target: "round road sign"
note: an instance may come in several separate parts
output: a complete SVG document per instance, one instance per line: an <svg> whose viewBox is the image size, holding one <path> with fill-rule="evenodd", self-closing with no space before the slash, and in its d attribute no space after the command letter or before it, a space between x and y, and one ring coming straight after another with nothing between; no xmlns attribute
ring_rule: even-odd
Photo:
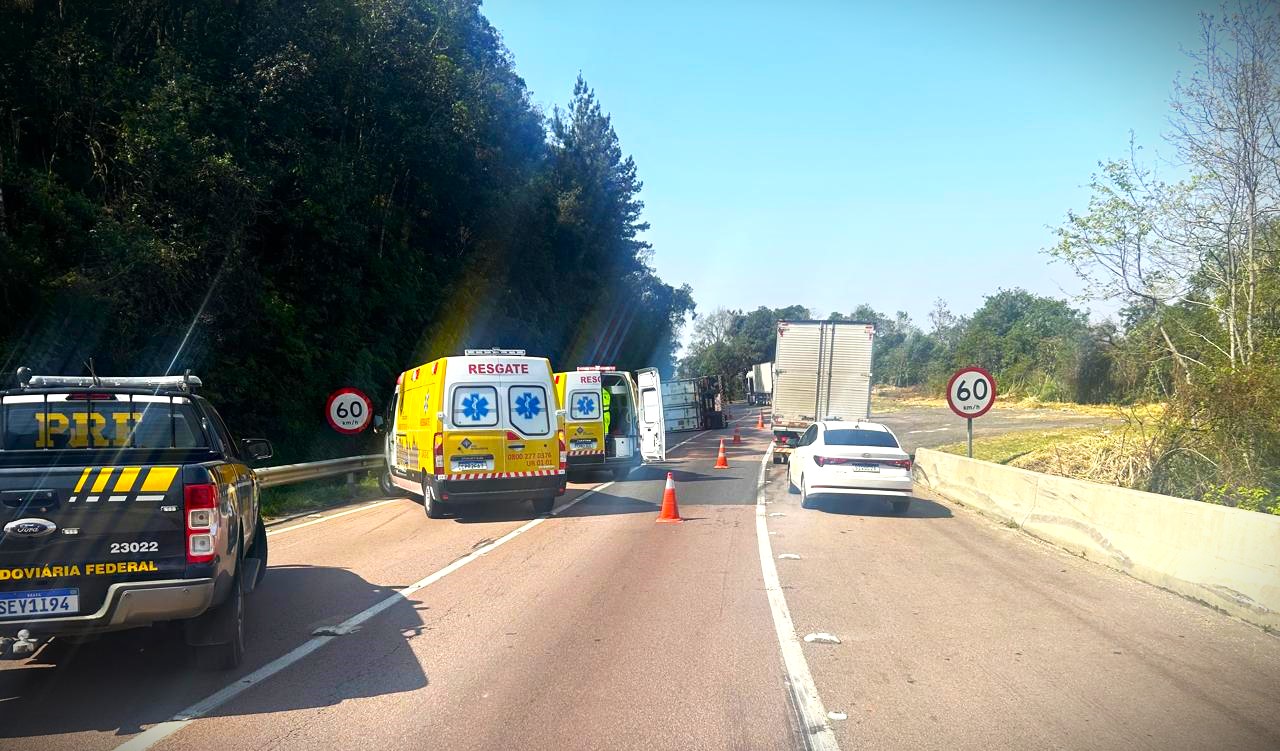
<svg viewBox="0 0 1280 751"><path fill-rule="evenodd" d="M972 419L983 415L993 406L996 396L996 382L992 375L983 368L972 366L958 370L951 378L948 385L947 396L949 406L958 416Z"/></svg>
<svg viewBox="0 0 1280 751"><path fill-rule="evenodd" d="M326 419L334 430L346 434L356 434L364 431L371 421L373 413L372 401L362 392L353 388L344 388L335 392L328 397L325 413Z"/></svg>

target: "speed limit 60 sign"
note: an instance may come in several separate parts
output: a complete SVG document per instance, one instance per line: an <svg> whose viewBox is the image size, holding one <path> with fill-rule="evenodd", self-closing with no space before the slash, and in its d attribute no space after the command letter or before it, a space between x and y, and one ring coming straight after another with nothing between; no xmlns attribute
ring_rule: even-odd
<svg viewBox="0 0 1280 751"><path fill-rule="evenodd" d="M962 417L972 419L983 415L993 406L996 395L996 381L989 372L982 368L974 366L963 368L956 372L949 381L947 392L948 403L953 412Z"/></svg>
<svg viewBox="0 0 1280 751"><path fill-rule="evenodd" d="M355 388L343 388L330 395L327 401L325 415L328 422L333 429L343 434L356 434L362 432L371 421L373 410L371 401L365 394Z"/></svg>

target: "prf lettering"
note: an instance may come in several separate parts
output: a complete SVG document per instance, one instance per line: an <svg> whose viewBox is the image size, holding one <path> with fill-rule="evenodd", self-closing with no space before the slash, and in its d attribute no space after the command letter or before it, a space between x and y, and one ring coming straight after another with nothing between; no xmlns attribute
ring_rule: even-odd
<svg viewBox="0 0 1280 751"><path fill-rule="evenodd" d="M130 419L136 422L142 418L142 412L120 412L112 415L114 425L113 438L109 439L104 435L108 416L100 414L76 413L69 420L67 415L56 412L45 413L37 412L35 416L39 429L35 448L53 448L53 436L69 434L67 446L71 448L88 448L91 436L95 447L123 447L128 444Z"/></svg>

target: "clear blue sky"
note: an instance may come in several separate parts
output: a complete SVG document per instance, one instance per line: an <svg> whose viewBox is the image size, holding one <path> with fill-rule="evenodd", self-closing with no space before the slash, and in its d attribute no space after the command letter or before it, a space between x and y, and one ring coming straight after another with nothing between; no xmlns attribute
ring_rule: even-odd
<svg viewBox="0 0 1280 751"><path fill-rule="evenodd" d="M1063 296L1081 290L1070 270L1041 254L1069 208L1084 208L1089 178L1100 159L1125 155L1131 129L1150 155L1174 156L1164 143L1173 77L1191 66L1181 50L1197 48L1201 3L1170 2L703 2L548 2L485 0L484 13L499 30L536 102L547 110L566 101L580 70L612 118L624 148L638 163L656 268L665 281L692 284L699 311L802 303L822 315L866 302L887 313L905 309L921 325L938 296L959 313L969 313L1001 286Z"/></svg>

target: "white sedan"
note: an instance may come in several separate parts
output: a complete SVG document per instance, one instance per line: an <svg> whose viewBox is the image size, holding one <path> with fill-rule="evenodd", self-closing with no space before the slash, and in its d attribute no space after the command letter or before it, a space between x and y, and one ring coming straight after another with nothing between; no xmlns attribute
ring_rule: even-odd
<svg viewBox="0 0 1280 751"><path fill-rule="evenodd" d="M811 498L816 495L841 494L891 496L894 513L906 513L912 493L911 458L901 448L894 434L882 424L862 421L851 423L836 421L822 421L811 425L798 441L790 457L788 468L790 491L802 494L802 507L811 508Z"/></svg>

